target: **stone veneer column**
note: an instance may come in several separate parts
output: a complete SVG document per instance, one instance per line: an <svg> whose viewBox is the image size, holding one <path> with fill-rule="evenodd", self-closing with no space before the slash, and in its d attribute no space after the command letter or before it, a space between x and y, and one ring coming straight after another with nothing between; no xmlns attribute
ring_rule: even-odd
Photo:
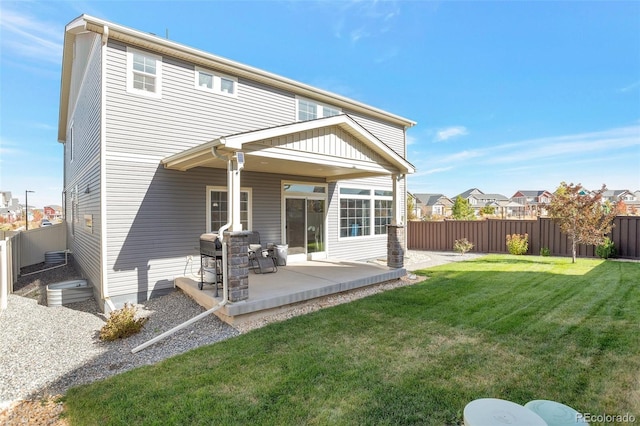
<svg viewBox="0 0 640 426"><path fill-rule="evenodd" d="M393 268L404 268L404 254L405 250L403 245L404 243L405 230L404 226L398 225L387 225L388 240L387 245L387 266Z"/></svg>
<svg viewBox="0 0 640 426"><path fill-rule="evenodd" d="M227 245L227 263L228 285L228 298L230 302L236 302L248 299L248 275L249 271L248 256L248 232L225 232L224 236L224 240Z"/></svg>

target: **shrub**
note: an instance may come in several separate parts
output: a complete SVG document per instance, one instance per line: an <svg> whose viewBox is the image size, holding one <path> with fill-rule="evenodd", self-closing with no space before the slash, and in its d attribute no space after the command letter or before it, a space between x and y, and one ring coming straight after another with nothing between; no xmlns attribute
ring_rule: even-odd
<svg viewBox="0 0 640 426"><path fill-rule="evenodd" d="M99 336L101 340L112 341L117 339L129 337L139 332L144 324L145 324L148 318L135 318L135 306L124 303L126 304L122 309L116 310L111 312L107 321L103 327L100 330Z"/></svg>
<svg viewBox="0 0 640 426"><path fill-rule="evenodd" d="M615 255L615 247L613 242L610 238L606 237L605 238L602 243L596 247L596 255L603 259L607 259Z"/></svg>
<svg viewBox="0 0 640 426"><path fill-rule="evenodd" d="M550 256L551 254L551 253L550 249L546 247L542 247L540 250L540 255L543 256Z"/></svg>
<svg viewBox="0 0 640 426"><path fill-rule="evenodd" d="M454 251L463 255L474 247L474 245L465 238L462 238L462 239L454 241L453 249Z"/></svg>
<svg viewBox="0 0 640 426"><path fill-rule="evenodd" d="M527 253L528 249L528 234L525 233L524 235L516 234L506 236L506 242L507 248L509 253L515 255L523 255Z"/></svg>

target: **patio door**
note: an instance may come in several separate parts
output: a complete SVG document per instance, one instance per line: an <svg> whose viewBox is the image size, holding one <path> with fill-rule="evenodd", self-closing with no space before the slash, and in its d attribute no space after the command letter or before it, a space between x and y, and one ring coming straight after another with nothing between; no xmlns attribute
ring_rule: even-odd
<svg viewBox="0 0 640 426"><path fill-rule="evenodd" d="M293 196L285 196L285 218L284 229L286 244L288 244L288 256L289 260L294 261L322 258L326 258L325 235L326 200L313 197Z"/></svg>

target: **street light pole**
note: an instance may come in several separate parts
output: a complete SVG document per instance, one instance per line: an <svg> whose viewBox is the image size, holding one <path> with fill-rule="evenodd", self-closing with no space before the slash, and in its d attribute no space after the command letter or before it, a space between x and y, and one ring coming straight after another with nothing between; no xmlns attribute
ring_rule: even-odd
<svg viewBox="0 0 640 426"><path fill-rule="evenodd" d="M26 229L24 230L28 230L28 193L34 193L35 191L30 190L26 190L25 193L25 223Z"/></svg>

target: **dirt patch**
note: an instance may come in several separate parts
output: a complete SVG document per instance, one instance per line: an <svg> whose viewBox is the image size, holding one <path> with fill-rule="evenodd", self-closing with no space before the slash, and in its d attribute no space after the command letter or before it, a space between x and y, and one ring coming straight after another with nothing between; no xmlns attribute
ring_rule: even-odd
<svg viewBox="0 0 640 426"><path fill-rule="evenodd" d="M7 425L22 425L55 426L68 426L69 424L65 418L61 417L63 410L63 404L60 400L60 395L40 400L18 401L11 406L5 409L0 412L0 424Z"/></svg>

